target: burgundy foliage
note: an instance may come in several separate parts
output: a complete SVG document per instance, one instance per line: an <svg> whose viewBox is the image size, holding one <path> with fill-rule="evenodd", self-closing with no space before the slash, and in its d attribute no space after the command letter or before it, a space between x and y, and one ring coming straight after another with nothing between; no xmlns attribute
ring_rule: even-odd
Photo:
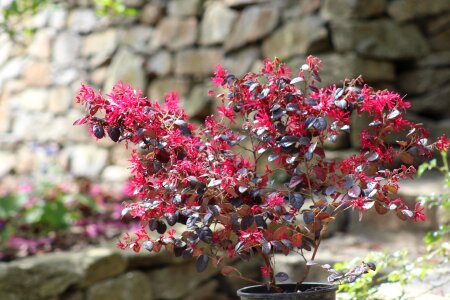
<svg viewBox="0 0 450 300"><path fill-rule="evenodd" d="M136 251L143 247L147 250L158 252L163 247L177 256L196 257L198 271L203 270L210 263L222 265L223 259L238 256L245 259L256 253L261 255L267 264L262 269L263 277L268 277L271 286L275 289L275 280L285 280L285 273L275 274L273 267L273 254L296 252L304 257L304 251L312 251L312 262L329 224L344 210L352 208L362 213L372 208L381 214L392 211L401 219L424 220L419 205L411 210L397 196L399 179L411 178L416 171L413 164L418 156L430 156L434 145L428 144L428 132L420 125L402 118L410 105L399 94L385 90L378 91L363 83L362 78L344 81L341 87L318 88L321 61L311 56L295 75L279 60L265 60L261 73L248 73L240 80L218 65L212 82L225 92L216 96L222 103L217 114L206 118L203 127L197 128L188 121L188 117L180 107L176 92L167 94L163 105L145 98L142 93L121 82L114 86L110 94L95 93L92 88L82 85L76 101L85 106L88 113L75 124L88 124L92 134L99 139L107 135L114 141L137 145L130 159L134 194L140 201L129 204L123 212L141 220L142 228L133 236L127 235L117 244L123 249L129 247ZM324 143L327 139L333 142L343 133L351 129L351 114L369 114L371 121L369 127L361 132L361 152L340 162L330 160L325 157ZM243 278L239 271L226 265L221 273ZM394 146L386 142L386 138L394 133L404 135ZM390 166L398 156L404 164L397 168ZM177 233L172 227L178 223L186 226ZM273 179L283 177L288 179L282 182Z"/></svg>

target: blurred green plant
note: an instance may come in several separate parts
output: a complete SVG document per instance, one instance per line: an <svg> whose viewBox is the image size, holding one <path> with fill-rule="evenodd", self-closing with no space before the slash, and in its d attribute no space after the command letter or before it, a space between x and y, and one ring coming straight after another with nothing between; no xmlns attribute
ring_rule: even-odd
<svg viewBox="0 0 450 300"><path fill-rule="evenodd" d="M430 270L439 265L449 264L450 254L450 246L449 242L450 231L448 219L444 219L437 230L430 231L424 236L423 240L427 247L426 254L412 260L407 250L398 251L394 253L382 252L372 252L362 259L358 258L348 262L334 264L334 269L339 272L347 270L361 261L368 261L373 262L376 266L376 272L369 272L364 274L353 282L345 282L339 285L338 293L338 299L368 299L370 300L381 299L377 297L381 283L398 283L403 288L414 279L423 280ZM420 178L427 171L438 171L444 177L443 184L444 188L441 193L421 196L416 199L430 208L437 207L441 208L443 217L450 215L450 173L447 154L447 151L440 151L442 163L439 165L437 159L433 159L420 165L417 174ZM405 290L401 289L399 299L403 299ZM383 270L389 270L385 275L378 275Z"/></svg>
<svg viewBox="0 0 450 300"><path fill-rule="evenodd" d="M0 3L0 33L4 32L8 34L10 38L16 41L17 34L21 33L26 36L33 34L36 30L36 28L28 26L19 26L23 21L35 15L44 8L49 6L62 4L66 1L54 0L5 0ZM123 0L92 0L92 5L99 16L133 16L138 14L140 12L135 8L127 7L123 2Z"/></svg>
<svg viewBox="0 0 450 300"><path fill-rule="evenodd" d="M121 202L125 199L125 195L116 195L103 191L97 186L86 180L76 182L53 183L48 181L22 185L17 188L0 190L0 260L10 260L18 257L30 255L40 252L46 252L58 249L67 249L75 245L81 246L89 244L98 244L103 240L107 240L116 237L127 225L121 222L120 213L122 208Z"/></svg>

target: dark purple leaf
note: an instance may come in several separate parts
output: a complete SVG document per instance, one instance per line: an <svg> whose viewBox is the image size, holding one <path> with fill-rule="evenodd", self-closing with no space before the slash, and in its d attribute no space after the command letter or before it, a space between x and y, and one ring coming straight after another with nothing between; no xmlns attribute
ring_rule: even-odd
<svg viewBox="0 0 450 300"><path fill-rule="evenodd" d="M355 185L351 187L348 191L348 195L353 198L358 198L360 196L361 192L361 188L359 186Z"/></svg>
<svg viewBox="0 0 450 300"><path fill-rule="evenodd" d="M382 122L378 120L374 120L376 121L372 121L372 122L367 125L371 127L377 126L382 124Z"/></svg>
<svg viewBox="0 0 450 300"><path fill-rule="evenodd" d="M298 105L293 103L289 103L290 104L287 104L286 109L289 113L290 112L298 111L299 109Z"/></svg>
<svg viewBox="0 0 450 300"><path fill-rule="evenodd" d="M201 240L208 244L211 243L213 237L213 233L211 229L208 227L204 227L200 230L199 235L200 240Z"/></svg>
<svg viewBox="0 0 450 300"><path fill-rule="evenodd" d="M291 156L293 157L289 157L286 159L286 163L291 164L295 162L296 158L295 156Z"/></svg>
<svg viewBox="0 0 450 300"><path fill-rule="evenodd" d="M304 198L301 194L295 193L297 194L293 194L289 195L289 204L293 206L294 208L298 210L299 209L303 206L304 202Z"/></svg>
<svg viewBox="0 0 450 300"><path fill-rule="evenodd" d="M315 106L319 104L319 99L317 98L307 98L305 101L306 104L311 106Z"/></svg>
<svg viewBox="0 0 450 300"><path fill-rule="evenodd" d="M319 92L319 89L317 87L310 85L309 88L312 92L317 92L315 93Z"/></svg>
<svg viewBox="0 0 450 300"><path fill-rule="evenodd" d="M159 234L164 234L167 229L167 225L162 221L157 221L157 225L156 230Z"/></svg>
<svg viewBox="0 0 450 300"><path fill-rule="evenodd" d="M267 97L270 92L270 89L269 88L265 88L265 90L264 88L259 96L259 98L263 99L263 98Z"/></svg>
<svg viewBox="0 0 450 300"><path fill-rule="evenodd" d="M259 215L255 215L257 216L254 216L254 219L257 226L258 227L266 229L268 228L267 224L264 219L263 216Z"/></svg>
<svg viewBox="0 0 450 300"><path fill-rule="evenodd" d="M290 180L289 184L289 188L294 188L303 181L303 176L293 175Z"/></svg>
<svg viewBox="0 0 450 300"><path fill-rule="evenodd" d="M280 141L280 144L281 146L286 148L291 146L295 144L298 141L298 137L294 136L292 136L286 135L288 136L283 136Z"/></svg>
<svg viewBox="0 0 450 300"><path fill-rule="evenodd" d="M387 118L391 120L394 119L400 115L400 111L399 111L396 109L395 109L387 115Z"/></svg>
<svg viewBox="0 0 450 300"><path fill-rule="evenodd" d="M209 260L209 257L205 255L200 255L197 260L196 265L197 272L202 272L207 268Z"/></svg>
<svg viewBox="0 0 450 300"><path fill-rule="evenodd" d="M347 107L347 103L348 105L347 101L342 99L343 100L337 100L333 103L339 108L345 110Z"/></svg>
<svg viewBox="0 0 450 300"><path fill-rule="evenodd" d="M100 139L104 137L105 133L103 127L100 125L94 125L92 131L93 129L93 133L96 138Z"/></svg>
<svg viewBox="0 0 450 300"><path fill-rule="evenodd" d="M261 243L261 247L262 251L266 254L269 254L271 251L272 247L270 243L270 242L265 241Z"/></svg>
<svg viewBox="0 0 450 300"><path fill-rule="evenodd" d="M312 74L312 78L317 81L320 82L322 82L322 80L319 74L320 73L314 72Z"/></svg>
<svg viewBox="0 0 450 300"><path fill-rule="evenodd" d="M192 229L196 227L196 222L198 221L198 217L194 215L190 215L186 223L188 229Z"/></svg>
<svg viewBox="0 0 450 300"><path fill-rule="evenodd" d="M153 249L153 242L151 241L147 241L143 243L142 246L142 247L148 251L152 251Z"/></svg>
<svg viewBox="0 0 450 300"><path fill-rule="evenodd" d="M278 160L279 155L275 153L272 154L268 156L268 161L271 162L276 160L277 158Z"/></svg>
<svg viewBox="0 0 450 300"><path fill-rule="evenodd" d="M293 78L290 82L290 84L295 84L299 82L303 82L305 80L301 77L297 77Z"/></svg>
<svg viewBox="0 0 450 300"><path fill-rule="evenodd" d="M410 218L414 217L413 216L413 212L412 211L407 209L403 209L402 211L401 209L402 214Z"/></svg>
<svg viewBox="0 0 450 300"><path fill-rule="evenodd" d="M322 117L318 117L314 123L313 127L314 126L317 130L322 130L326 129L327 125L327 124L326 120Z"/></svg>
<svg viewBox="0 0 450 300"><path fill-rule="evenodd" d="M289 278L288 274L287 274L283 272L278 272L275 276L276 280L279 282L283 282L289 279Z"/></svg>
<svg viewBox="0 0 450 300"><path fill-rule="evenodd" d="M117 142L120 138L121 132L119 128L117 127L113 127L109 128L107 132L108 132L108 136L110 137L112 141Z"/></svg>
<svg viewBox="0 0 450 300"><path fill-rule="evenodd" d="M178 220L178 217L179 213L178 212L174 212L176 213L169 214L166 216L166 220L168 224L168 225L172 226L176 224Z"/></svg>
<svg viewBox="0 0 450 300"><path fill-rule="evenodd" d="M148 225L150 230L152 231L156 230L156 229L158 225L158 221L155 219L150 219Z"/></svg>
<svg viewBox="0 0 450 300"><path fill-rule="evenodd" d="M314 213L310 211L308 211L303 213L303 219L305 223L306 224L310 224L314 223L315 217L314 218Z"/></svg>
<svg viewBox="0 0 450 300"><path fill-rule="evenodd" d="M245 230L252 226L254 219L254 218L251 214L250 216L246 216L242 217L241 224L241 230Z"/></svg>
<svg viewBox="0 0 450 300"><path fill-rule="evenodd" d="M367 160L370 162L376 161L379 157L379 154L375 152L372 152L368 155Z"/></svg>
<svg viewBox="0 0 450 300"><path fill-rule="evenodd" d="M310 143L310 139L307 137L300 137L299 141L298 141L300 145L309 145Z"/></svg>
<svg viewBox="0 0 450 300"><path fill-rule="evenodd" d="M259 83L254 83L250 85L249 90L251 92L256 89L257 86L258 88Z"/></svg>
<svg viewBox="0 0 450 300"><path fill-rule="evenodd" d="M328 197L329 196L334 193L336 189L335 188L334 186L330 186L326 188L325 193Z"/></svg>
<svg viewBox="0 0 450 300"><path fill-rule="evenodd" d="M313 153L315 151L317 144L318 143L314 143L310 145L307 151L309 153Z"/></svg>
<svg viewBox="0 0 450 300"><path fill-rule="evenodd" d="M336 100L338 99L343 95L344 91L342 88L337 88L334 94L334 99Z"/></svg>

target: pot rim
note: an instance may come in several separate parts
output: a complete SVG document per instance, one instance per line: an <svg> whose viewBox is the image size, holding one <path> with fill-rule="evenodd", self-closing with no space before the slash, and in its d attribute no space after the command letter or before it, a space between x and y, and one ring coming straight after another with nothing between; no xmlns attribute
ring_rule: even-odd
<svg viewBox="0 0 450 300"><path fill-rule="evenodd" d="M332 291L336 291L338 288L338 286L334 284L317 282L305 282L300 285L301 286L306 286L304 285L311 286L321 286L324 288L317 290L313 290L301 292L301 294L313 294L327 293ZM240 296L256 296L279 295L292 295L297 294L297 292L279 293L254 293L244 291L247 289L266 286L264 285L252 285L254 286L249 286L242 288L237 291L237 295ZM296 285L296 283L280 283L282 284L277 284L277 286L283 286Z"/></svg>

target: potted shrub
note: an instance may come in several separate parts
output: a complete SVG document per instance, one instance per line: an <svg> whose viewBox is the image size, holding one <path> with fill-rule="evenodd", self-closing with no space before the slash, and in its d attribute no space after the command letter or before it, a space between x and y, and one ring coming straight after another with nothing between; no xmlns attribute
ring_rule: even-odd
<svg viewBox="0 0 450 300"><path fill-rule="evenodd" d="M344 81L341 87L318 88L320 60L309 55L299 72L291 76L290 70L278 59L265 61L260 74L248 73L240 80L218 65L212 81L225 92L216 96L222 103L217 114L206 118L203 126L197 129L179 106L177 93L166 94L164 104L148 100L138 91L120 82L105 96L82 84L77 100L87 109L87 114L74 124L88 124L91 134L99 140L107 135L114 141L137 145L131 155L132 184L137 201L126 205L123 212L141 220L142 228L133 236L127 235L118 242L119 247L158 252L163 248L177 256L196 259L197 271L202 272L210 264L221 268L221 274L251 280L227 263L227 258L249 259L256 256L262 257L261 273L266 282L239 290L238 295L245 299L335 299L334 284L313 284L304 282L315 260L322 239L329 225L345 210L354 209L361 215L371 208L382 214L391 212L401 219L424 220L421 206L410 209L397 196L399 179L411 178L416 171L413 164L417 156L430 156L434 145L428 143L426 130L420 125L406 120L402 117L409 105L400 95L386 90L378 91L364 84L362 78ZM368 113L372 120L367 129L361 132L361 152L340 162L327 160L324 149L325 140L335 141L342 133L350 130L352 114ZM306 269L299 283L278 284L289 279L287 274L274 268L274 254L279 253L289 254L294 252L305 261ZM327 265L322 266L330 272L329 281L352 280L375 266L370 263L363 263L344 274L340 274ZM393 145L387 143L386 138L394 133L404 135ZM397 157L404 163L399 167L391 167ZM176 232L173 227L177 223L185 225L183 230ZM150 231L157 231L157 237L150 236Z"/></svg>

